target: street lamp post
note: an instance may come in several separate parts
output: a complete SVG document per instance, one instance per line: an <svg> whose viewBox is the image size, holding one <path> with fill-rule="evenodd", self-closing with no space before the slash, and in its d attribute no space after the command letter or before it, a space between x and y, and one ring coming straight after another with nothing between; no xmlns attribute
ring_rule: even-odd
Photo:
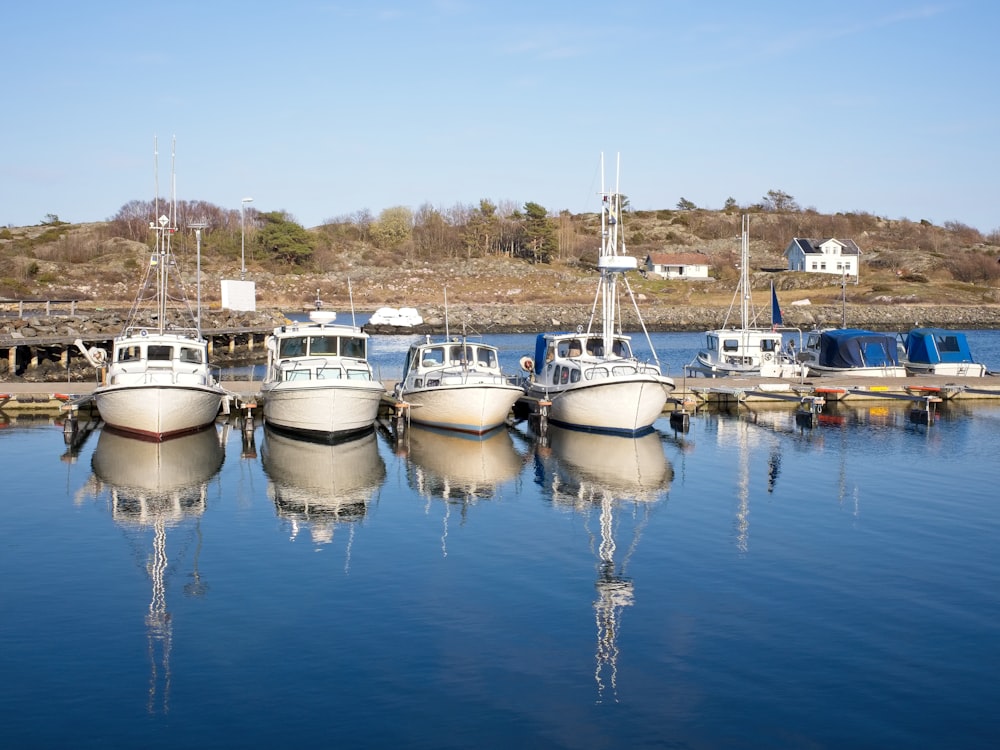
<svg viewBox="0 0 1000 750"><path fill-rule="evenodd" d="M201 237L201 230L207 227L207 222L201 221L187 225L191 228L195 230L196 240L196 294L197 298L196 307L196 325L199 336L201 332L201 268L200 259Z"/></svg>
<svg viewBox="0 0 1000 750"><path fill-rule="evenodd" d="M241 199L241 274L240 276L241 280L245 279L246 272L245 259L245 236L244 223L245 205L253 201L253 197L249 197Z"/></svg>

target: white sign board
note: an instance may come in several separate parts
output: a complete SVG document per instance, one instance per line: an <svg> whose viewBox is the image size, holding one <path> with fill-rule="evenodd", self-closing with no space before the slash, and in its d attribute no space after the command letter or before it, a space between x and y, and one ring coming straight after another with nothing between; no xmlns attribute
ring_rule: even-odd
<svg viewBox="0 0 1000 750"><path fill-rule="evenodd" d="M221 308L238 311L256 311L255 283L251 281L235 280L221 280Z"/></svg>

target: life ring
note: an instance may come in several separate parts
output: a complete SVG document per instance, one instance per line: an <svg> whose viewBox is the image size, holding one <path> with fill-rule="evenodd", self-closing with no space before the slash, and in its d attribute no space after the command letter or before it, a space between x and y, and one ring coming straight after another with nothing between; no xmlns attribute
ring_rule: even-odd
<svg viewBox="0 0 1000 750"><path fill-rule="evenodd" d="M762 356L763 361L768 362L772 361L773 357L773 354L769 352L765 352Z"/></svg>
<svg viewBox="0 0 1000 750"><path fill-rule="evenodd" d="M534 363L532 358L527 356L520 357L519 363L522 370L529 372L534 369Z"/></svg>

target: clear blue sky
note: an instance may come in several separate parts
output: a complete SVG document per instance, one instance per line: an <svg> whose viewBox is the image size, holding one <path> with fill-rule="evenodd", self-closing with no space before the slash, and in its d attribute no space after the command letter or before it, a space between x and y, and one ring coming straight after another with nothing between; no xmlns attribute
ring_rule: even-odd
<svg viewBox="0 0 1000 750"><path fill-rule="evenodd" d="M636 209L674 208L682 196L702 207L720 208L729 196L748 206L775 188L822 212L865 211L894 219L962 222L988 232L1000 227L1000 50L1000 4L990 0L852 0L825 3L668 0L572 1L381 0L102 2L10 2L3 12L3 79L0 121L0 225L37 224L49 213L71 222L104 221L128 201L153 196L153 138L159 136L161 194L168 195L170 138L177 136L177 196L239 209L242 197L253 197L255 210L286 210L307 228L366 208L376 215L387 207L533 201L554 212L596 210L600 154L621 154L621 188Z"/></svg>

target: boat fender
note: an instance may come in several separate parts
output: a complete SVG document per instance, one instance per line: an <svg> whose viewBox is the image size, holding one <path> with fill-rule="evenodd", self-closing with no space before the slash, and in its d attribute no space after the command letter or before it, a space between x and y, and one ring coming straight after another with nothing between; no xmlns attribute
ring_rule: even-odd
<svg viewBox="0 0 1000 750"><path fill-rule="evenodd" d="M534 363L531 357L523 356L519 361L520 366L523 371L529 372L534 369Z"/></svg>

